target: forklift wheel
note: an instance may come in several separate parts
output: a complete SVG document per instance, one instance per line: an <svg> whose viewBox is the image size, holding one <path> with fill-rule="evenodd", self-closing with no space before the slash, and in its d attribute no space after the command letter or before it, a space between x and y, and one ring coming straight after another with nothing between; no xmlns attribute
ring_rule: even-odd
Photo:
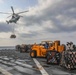
<svg viewBox="0 0 76 75"><path fill-rule="evenodd" d="M36 58L37 55L35 50L32 50L30 53L31 58Z"/></svg>

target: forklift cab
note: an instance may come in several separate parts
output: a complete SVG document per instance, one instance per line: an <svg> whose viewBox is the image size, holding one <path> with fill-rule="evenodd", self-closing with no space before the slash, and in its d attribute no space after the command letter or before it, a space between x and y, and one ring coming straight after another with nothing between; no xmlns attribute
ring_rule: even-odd
<svg viewBox="0 0 76 75"><path fill-rule="evenodd" d="M51 41L42 41L41 44L43 44L44 48L47 49L54 43Z"/></svg>

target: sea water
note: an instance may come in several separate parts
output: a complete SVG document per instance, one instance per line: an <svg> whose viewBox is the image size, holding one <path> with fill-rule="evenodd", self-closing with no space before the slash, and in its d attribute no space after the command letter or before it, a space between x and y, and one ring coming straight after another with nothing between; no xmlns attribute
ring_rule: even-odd
<svg viewBox="0 0 76 75"><path fill-rule="evenodd" d="M15 46L0 46L0 50L6 50L4 49L9 50L7 49L14 50L15 48Z"/></svg>

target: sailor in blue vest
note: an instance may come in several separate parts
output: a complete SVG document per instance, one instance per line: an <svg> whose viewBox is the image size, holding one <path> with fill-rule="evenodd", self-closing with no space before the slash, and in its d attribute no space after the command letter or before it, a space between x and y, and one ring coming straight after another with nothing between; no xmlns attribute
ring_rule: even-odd
<svg viewBox="0 0 76 75"><path fill-rule="evenodd" d="M46 49L47 47L48 49L49 45L46 41L45 46Z"/></svg>

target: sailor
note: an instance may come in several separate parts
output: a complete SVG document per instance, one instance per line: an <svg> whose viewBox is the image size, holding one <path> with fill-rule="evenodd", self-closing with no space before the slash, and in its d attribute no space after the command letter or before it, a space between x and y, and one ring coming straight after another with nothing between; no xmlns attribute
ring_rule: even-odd
<svg viewBox="0 0 76 75"><path fill-rule="evenodd" d="M47 49L49 47L49 43L47 41L45 44L45 48Z"/></svg>

